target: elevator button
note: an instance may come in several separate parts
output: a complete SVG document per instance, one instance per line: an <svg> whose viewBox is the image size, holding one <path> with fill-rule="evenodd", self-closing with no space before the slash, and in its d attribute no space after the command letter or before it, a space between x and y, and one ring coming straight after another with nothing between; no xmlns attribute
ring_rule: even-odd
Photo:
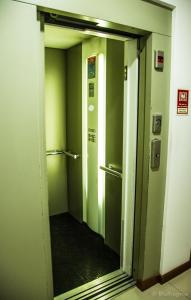
<svg viewBox="0 0 191 300"><path fill-rule="evenodd" d="M91 112L95 111L94 110L94 105L89 105L88 110Z"/></svg>
<svg viewBox="0 0 191 300"><path fill-rule="evenodd" d="M90 82L92 83L89 83L89 96L90 98L94 97L94 87L95 87L94 83Z"/></svg>

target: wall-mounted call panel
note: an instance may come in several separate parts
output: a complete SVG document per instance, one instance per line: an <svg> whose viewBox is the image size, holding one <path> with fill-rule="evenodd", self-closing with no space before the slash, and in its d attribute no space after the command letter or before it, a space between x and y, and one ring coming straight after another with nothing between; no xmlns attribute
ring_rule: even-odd
<svg viewBox="0 0 191 300"><path fill-rule="evenodd" d="M159 169L160 165L161 148L161 140L157 139L153 139L151 143L151 167L154 171L155 170Z"/></svg>

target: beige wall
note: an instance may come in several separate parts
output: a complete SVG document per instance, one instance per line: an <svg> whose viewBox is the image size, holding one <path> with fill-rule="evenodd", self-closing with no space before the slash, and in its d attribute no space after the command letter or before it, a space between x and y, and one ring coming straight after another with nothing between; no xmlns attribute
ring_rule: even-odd
<svg viewBox="0 0 191 300"><path fill-rule="evenodd" d="M52 150L56 149L61 150L66 150L66 77L66 59L64 50L49 48L45 48L45 99L46 135L46 150ZM48 191L49 195L49 206L50 216L68 211L67 187L66 158L64 155L56 155L54 156L47 156Z"/></svg>
<svg viewBox="0 0 191 300"><path fill-rule="evenodd" d="M143 232L142 238L145 238L145 244L144 251L140 254L144 256L143 280L158 274L160 270L161 242L162 236L162 228L164 205L166 178L167 152L168 138L169 112L169 99L170 81L169 82L170 73L171 40L169 37L160 35L153 33L148 40L146 52L147 50L146 58L147 62L146 75L146 89L145 122L145 159L144 182L149 182L143 188L143 205L146 205L145 210L145 236ZM161 140L161 151L160 166L159 170L153 171L150 166L151 164L151 141L156 138ZM164 50L165 60L164 68L163 72L156 71L154 67L154 50L159 49ZM160 135L154 135L152 132L152 116L157 113L162 113L162 129Z"/></svg>
<svg viewBox="0 0 191 300"><path fill-rule="evenodd" d="M43 141L43 127L44 121L41 114L42 108L42 92L40 88L42 84L42 70L43 54L40 47L41 43L40 27L36 18L36 10L35 6L7 0L0 0L0 34L1 38L0 57L1 74L0 87L0 136L1 140L0 155L0 259L0 299L7 300L43 300L52 299L51 268L47 202L46 181L44 176L45 164L42 154L45 149Z"/></svg>
<svg viewBox="0 0 191 300"><path fill-rule="evenodd" d="M188 116L183 116L177 115L177 89L188 89L191 96L191 60L190 54L191 48L191 37L190 33L191 23L190 13L191 9L191 1L187 0L177 1L179 0L165 0L163 1L175 6L173 13L172 46L172 63L170 103L168 156L165 201L163 228L163 239L161 265L161 274L164 274L190 260L191 246L191 219L190 215L191 209L191 203L190 199L191 191L190 177L191 171L191 161L190 157L191 149L191 141L190 137L191 127L191 97L189 97L189 103Z"/></svg>
<svg viewBox="0 0 191 300"><path fill-rule="evenodd" d="M42 7L51 8L68 12L79 14L90 17L98 18L103 20L110 21L129 26L133 29L132 27L140 29L167 35L171 35L171 11L165 9L151 4L141 0L120 0L116 1L106 0L97 0L93 5L91 1L83 0L67 0L63 1L57 0L19 0L19 1L33 4L38 5ZM107 21L106 24L107 27Z"/></svg>

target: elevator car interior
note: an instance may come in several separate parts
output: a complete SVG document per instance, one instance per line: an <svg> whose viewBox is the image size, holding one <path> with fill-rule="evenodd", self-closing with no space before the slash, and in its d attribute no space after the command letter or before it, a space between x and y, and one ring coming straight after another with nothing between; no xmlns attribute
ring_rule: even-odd
<svg viewBox="0 0 191 300"><path fill-rule="evenodd" d="M120 269L121 233L122 166L123 148L123 112L124 90L124 38L108 38L95 36L91 32L85 33L77 30L49 25L45 25L45 110L48 189L51 239L54 291L55 296L61 294L115 271Z"/></svg>

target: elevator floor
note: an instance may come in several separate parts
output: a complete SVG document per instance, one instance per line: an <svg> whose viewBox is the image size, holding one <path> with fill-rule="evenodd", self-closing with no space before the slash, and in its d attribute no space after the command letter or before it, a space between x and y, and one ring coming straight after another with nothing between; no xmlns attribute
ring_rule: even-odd
<svg viewBox="0 0 191 300"><path fill-rule="evenodd" d="M119 256L104 244L104 240L97 234L92 231L84 224L82 224L75 220L72 216L67 213L62 214L50 217L51 242L52 250L53 277L54 287L54 296L58 295L91 281L118 269L120 266L120 260Z"/></svg>

